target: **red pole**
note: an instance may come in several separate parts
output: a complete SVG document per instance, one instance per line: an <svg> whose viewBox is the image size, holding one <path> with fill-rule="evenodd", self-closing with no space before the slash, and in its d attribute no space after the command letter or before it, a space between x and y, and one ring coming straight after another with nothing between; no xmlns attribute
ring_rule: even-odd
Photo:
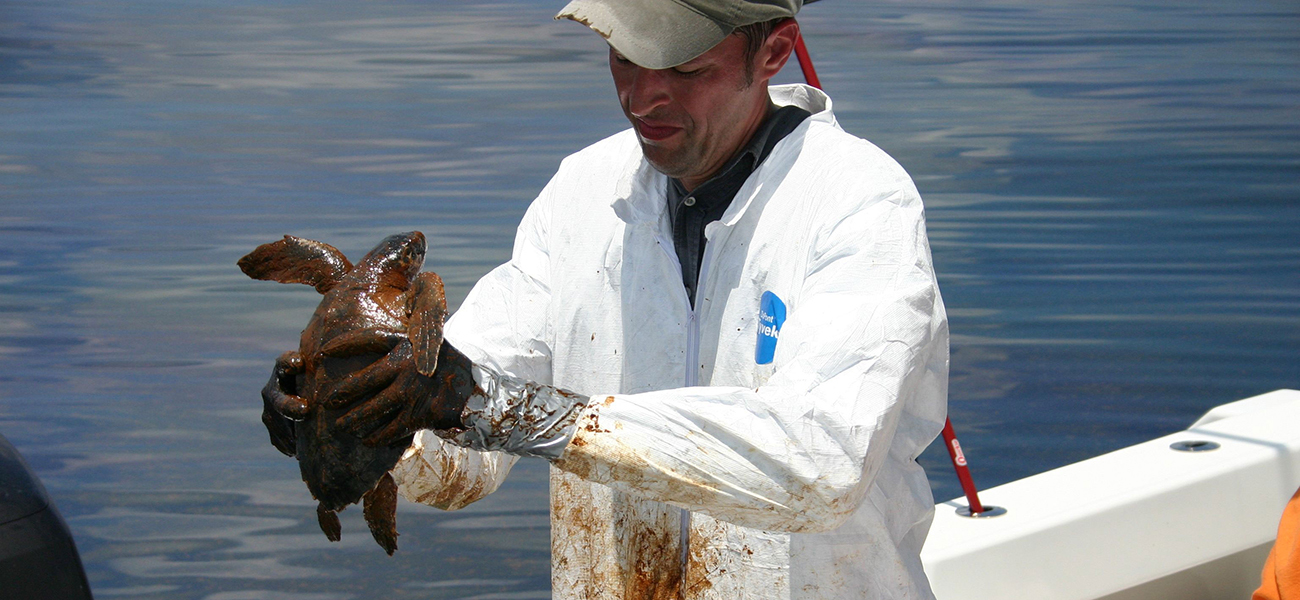
<svg viewBox="0 0 1300 600"><path fill-rule="evenodd" d="M796 38L795 52L805 79L808 84L820 90L822 87L814 68L808 51L801 34Z"/></svg>
<svg viewBox="0 0 1300 600"><path fill-rule="evenodd" d="M941 433L963 490L968 500L970 512L974 515L984 512L985 510L980 500L960 445L956 437L950 419L947 419Z"/></svg>
<svg viewBox="0 0 1300 600"><path fill-rule="evenodd" d="M952 426L951 420L947 419L941 434L943 438L964 493L969 503L969 509L972 516L985 512L985 508L980 501L963 453ZM802 35L796 38L795 52L806 82L817 89L823 89L816 73Z"/></svg>

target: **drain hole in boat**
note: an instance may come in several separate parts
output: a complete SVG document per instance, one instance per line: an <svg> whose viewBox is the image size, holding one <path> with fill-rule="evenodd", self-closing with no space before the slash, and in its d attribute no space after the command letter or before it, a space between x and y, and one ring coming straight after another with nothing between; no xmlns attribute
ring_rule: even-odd
<svg viewBox="0 0 1300 600"><path fill-rule="evenodd" d="M1216 450L1221 446L1217 443L1204 440L1187 440L1173 443L1170 448L1177 451L1188 452L1200 452Z"/></svg>
<svg viewBox="0 0 1300 600"><path fill-rule="evenodd" d="M985 504L983 505L984 511L977 513L972 513L968 506L963 506L956 509L957 514L964 517L978 519L995 517L1003 515L1008 512L1005 508Z"/></svg>

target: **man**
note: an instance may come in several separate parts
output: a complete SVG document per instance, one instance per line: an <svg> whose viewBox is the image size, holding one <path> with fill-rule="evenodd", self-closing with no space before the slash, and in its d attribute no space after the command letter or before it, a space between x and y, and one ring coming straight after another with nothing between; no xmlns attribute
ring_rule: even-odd
<svg viewBox="0 0 1300 600"><path fill-rule="evenodd" d="M409 360L372 379L380 388L341 421L372 443L389 443L422 429L394 473L406 497L452 510L494 492L518 455L550 459L554 598L932 598L918 556L934 509L928 483L915 458L940 430L946 407L948 325L931 264L920 197L906 172L879 149L838 129L828 97L809 86L767 86L788 59L797 38L799 0L574 0L558 16L585 24L607 40L617 96L633 127L567 158L522 219L511 260L482 278L449 323L436 379L445 382L435 398L404 395L401 375L415 372Z"/></svg>

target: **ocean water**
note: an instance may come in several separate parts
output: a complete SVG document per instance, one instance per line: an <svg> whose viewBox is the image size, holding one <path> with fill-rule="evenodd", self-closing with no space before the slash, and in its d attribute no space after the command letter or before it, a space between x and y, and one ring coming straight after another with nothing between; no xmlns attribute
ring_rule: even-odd
<svg viewBox="0 0 1300 600"><path fill-rule="evenodd" d="M545 465L524 460L500 492L462 511L447 513L402 502L398 515L401 549L390 559L371 541L357 509L343 512L343 542L330 545L318 529L295 463L272 450L259 423L259 390L277 353L292 347L319 297L309 288L248 281L233 265L249 248L287 233L324 240L355 256L389 233L419 228L430 237L428 267L442 274L455 307L478 277L508 257L514 225L563 156L627 126L616 106L601 40L576 24L550 20L561 1L7 0L0 2L0 432L25 453L71 526L98 599L341 600L372 598L548 598L549 564ZM952 326L951 415L980 486L993 486L1181 429L1212 406L1300 382L1300 6L1289 0L1222 2L963 0L870 3L834 0L809 6L801 17L809 47L844 128L882 146L909 170L926 200L931 243ZM922 456L940 501L961 494L940 447ZM800 80L792 64L780 81Z"/></svg>

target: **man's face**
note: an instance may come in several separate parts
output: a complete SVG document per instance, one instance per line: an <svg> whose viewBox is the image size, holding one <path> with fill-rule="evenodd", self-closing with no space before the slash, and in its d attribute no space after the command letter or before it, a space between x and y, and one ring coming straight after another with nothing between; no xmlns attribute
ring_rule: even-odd
<svg viewBox="0 0 1300 600"><path fill-rule="evenodd" d="M610 48L610 67L622 110L634 127L646 158L660 172L683 181L691 190L718 171L750 137L765 116L768 104L766 86L746 80L745 39L738 35L730 35L722 42L696 59L670 69L649 70L632 63Z"/></svg>

